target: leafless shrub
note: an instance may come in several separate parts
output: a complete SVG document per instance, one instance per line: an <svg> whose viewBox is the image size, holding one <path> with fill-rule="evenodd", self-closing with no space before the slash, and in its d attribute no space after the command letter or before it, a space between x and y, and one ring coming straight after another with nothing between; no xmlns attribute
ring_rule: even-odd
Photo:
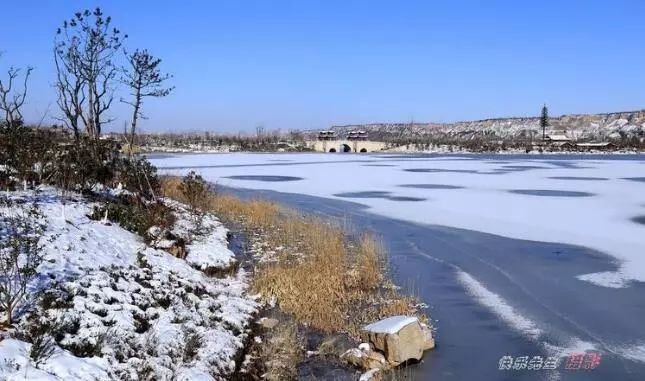
<svg viewBox="0 0 645 381"><path fill-rule="evenodd" d="M203 343L203 336L197 332L193 330L186 328L186 326L182 326L183 333L184 337L183 356L183 363L190 363L196 356Z"/></svg>
<svg viewBox="0 0 645 381"><path fill-rule="evenodd" d="M6 314L5 321L8 326L13 323L15 309L27 302L31 302L31 296L26 288L32 279L37 275L36 270L42 259L40 240L43 235L44 227L40 221L42 217L36 205L32 204L28 206L18 205L7 199L0 201L0 250L0 307Z"/></svg>
<svg viewBox="0 0 645 381"><path fill-rule="evenodd" d="M47 334L44 334L34 338L29 353L30 358L37 366L45 362L52 356L56 349L56 346L53 337Z"/></svg>
<svg viewBox="0 0 645 381"><path fill-rule="evenodd" d="M7 72L8 77L6 82L0 79L0 111L4 113L4 124L7 129L14 129L21 126L23 122L23 116L21 110L26 98L28 86L28 81L33 69L34 68L28 67L23 78L23 88L17 91L15 82L20 79L20 68L10 67Z"/></svg>

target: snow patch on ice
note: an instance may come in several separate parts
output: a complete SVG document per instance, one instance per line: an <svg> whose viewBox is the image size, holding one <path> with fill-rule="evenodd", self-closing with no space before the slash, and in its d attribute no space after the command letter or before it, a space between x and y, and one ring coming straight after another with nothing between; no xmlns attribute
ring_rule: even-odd
<svg viewBox="0 0 645 381"><path fill-rule="evenodd" d="M458 270L457 275L458 280L462 283L469 293L479 301L483 305L491 310L504 321L519 332L526 335L530 338L535 340L543 333L532 320L523 316L511 306L501 297L485 288L481 283L476 280L466 272Z"/></svg>
<svg viewBox="0 0 645 381"><path fill-rule="evenodd" d="M597 350L597 346L592 343L582 340L578 338L573 338L565 345L555 345L547 343L546 342L542 344L544 348L550 356L555 356L561 358L563 358L573 354L578 354L587 352Z"/></svg>
<svg viewBox="0 0 645 381"><path fill-rule="evenodd" d="M645 363L645 343L640 343L642 344L619 346L621 347L612 347L611 350L625 358L633 361Z"/></svg>
<svg viewBox="0 0 645 381"><path fill-rule="evenodd" d="M612 288L623 288L627 287L631 281L630 279L626 277L623 273L619 272L613 272L609 271L607 272L602 272L586 274L577 276L578 279L584 281L594 284L598 286Z"/></svg>

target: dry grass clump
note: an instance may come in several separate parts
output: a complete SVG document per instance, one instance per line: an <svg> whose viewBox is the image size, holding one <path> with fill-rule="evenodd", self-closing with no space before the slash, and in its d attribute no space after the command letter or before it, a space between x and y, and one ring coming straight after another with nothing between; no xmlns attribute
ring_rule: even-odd
<svg viewBox="0 0 645 381"><path fill-rule="evenodd" d="M275 299L282 311L291 314L297 321L326 332L347 332L356 337L361 326L387 316L416 314L414 300L384 287L384 250L382 245L374 236L364 235L354 242L347 236L342 228L317 218L304 216L292 210L286 209L273 202L258 200L245 201L235 196L213 192L210 197L209 210L224 220L239 223L252 233L262 243L262 247L281 248L271 262L258 263L252 286L267 300ZM183 201L181 193L177 191L180 180L173 178L162 179L162 186L167 196Z"/></svg>
<svg viewBox="0 0 645 381"><path fill-rule="evenodd" d="M282 310L293 315L298 320L325 331L337 331L343 328L346 312L346 291L343 280L346 264L343 235L339 229L321 222L315 222L303 219L299 221L290 220L290 229L302 233L301 243L290 241L287 235L279 234L273 239L286 239L279 245L290 247L299 246L301 256L292 260L282 261L260 268L255 277L254 286L267 299L276 298Z"/></svg>
<svg viewBox="0 0 645 381"><path fill-rule="evenodd" d="M278 205L269 201L259 200L254 200L246 201L234 196L211 191L208 196L208 201L203 203L205 208L227 221L241 222L251 229L263 229L268 228L276 223L280 209ZM174 176L167 176L160 179L162 189L165 196L184 203L188 203L182 188L182 179Z"/></svg>
<svg viewBox="0 0 645 381"><path fill-rule="evenodd" d="M170 176L165 176L159 178L161 189L165 197L167 197L181 202L185 202L183 195L180 189L180 186L182 181L180 177Z"/></svg>
<svg viewBox="0 0 645 381"><path fill-rule="evenodd" d="M377 288L383 280L384 260L384 249L381 243L373 236L364 235L360 239L356 255L356 262L359 275L360 287L365 291Z"/></svg>
<svg viewBox="0 0 645 381"><path fill-rule="evenodd" d="M280 212L280 208L277 204L268 201L255 199L246 201L232 195L217 193L212 193L209 204L210 211L227 221L231 221L243 223L246 228L251 230L262 229L267 229L275 225L278 219Z"/></svg>

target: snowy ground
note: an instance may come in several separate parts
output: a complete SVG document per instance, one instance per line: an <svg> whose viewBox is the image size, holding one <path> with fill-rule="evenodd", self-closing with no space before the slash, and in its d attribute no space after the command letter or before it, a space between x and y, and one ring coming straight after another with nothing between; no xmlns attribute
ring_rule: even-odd
<svg viewBox="0 0 645 381"><path fill-rule="evenodd" d="M154 164L169 173L182 174L192 167L210 181L230 186L290 192L355 201L368 206L372 212L414 222L470 229L509 237L540 241L568 243L593 248L614 257L620 264L619 272L580 275L581 279L608 287L627 287L632 280L645 281L645 253L644 225L632 220L645 214L645 158L641 155L635 160L614 160L585 157L563 159L554 156L536 157L515 157L439 156L307 154L231 154L215 155L201 154L197 155L179 155L151 160ZM265 181L260 177L229 178L240 175L253 176L279 176L271 181ZM281 175L299 178L293 181L276 181ZM534 191L548 191L542 195L530 194Z"/></svg>
<svg viewBox="0 0 645 381"><path fill-rule="evenodd" d="M180 205L174 204L178 219L174 231L188 240L186 260L177 258L162 250L149 247L137 236L116 225L88 219L93 204L78 198L68 201L64 211L59 194L50 188L36 197L46 220L45 258L38 270L39 275L30 287L32 292L44 292L45 297L17 322L17 331L36 322L55 322L60 339L52 356L36 366L29 358L31 344L10 337L0 341L0 380L62 380L145 379L147 373L161 380L215 380L224 378L235 369L234 357L243 346L248 334L249 322L258 307L255 300L247 294L247 274L240 269L230 276L216 278L205 275L201 270L208 268L228 268L235 262L234 255L226 246L226 229L212 216L206 216L203 236L190 236L190 219ZM10 197L33 198L29 193L13 193ZM86 353L79 357L72 353Z"/></svg>

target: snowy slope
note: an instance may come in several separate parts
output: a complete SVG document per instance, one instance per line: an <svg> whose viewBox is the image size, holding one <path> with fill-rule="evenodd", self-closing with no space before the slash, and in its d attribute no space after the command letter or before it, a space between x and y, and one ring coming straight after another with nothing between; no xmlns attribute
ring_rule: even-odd
<svg viewBox="0 0 645 381"><path fill-rule="evenodd" d="M222 380L236 368L234 359L247 337L249 322L258 307L255 300L247 294L248 280L244 270L238 270L234 275L221 278L207 277L199 267L226 267L235 262L233 253L226 246L226 229L212 216L206 217L207 234L188 245L189 260L179 259L164 251L147 247L139 237L114 224L106 224L89 219L92 204L76 197L64 206L56 190L48 189L36 197L47 220L45 259L39 269L39 276L31 286L32 293L43 289L49 308L42 301L18 321L18 331L36 323L56 322L57 332L62 338L51 357L37 366L28 358L30 344L14 339L0 340L0 380L66 380L143 379L147 373L161 380ZM178 231L186 228L186 221L180 217ZM73 353L85 352L87 356L77 357ZM34 196L21 194L26 200Z"/></svg>

